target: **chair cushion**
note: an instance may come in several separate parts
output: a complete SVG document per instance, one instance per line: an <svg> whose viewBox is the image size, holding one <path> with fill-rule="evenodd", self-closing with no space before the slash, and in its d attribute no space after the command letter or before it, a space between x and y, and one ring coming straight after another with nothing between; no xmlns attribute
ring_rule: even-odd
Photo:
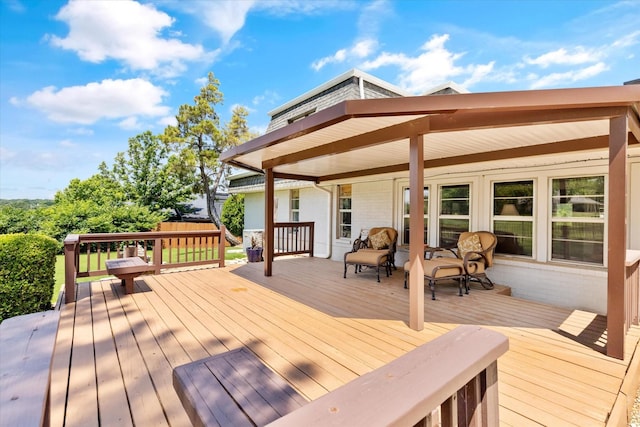
<svg viewBox="0 0 640 427"><path fill-rule="evenodd" d="M372 248L376 250L388 248L391 241L389 237L387 232L384 230L369 236L369 240Z"/></svg>
<svg viewBox="0 0 640 427"><path fill-rule="evenodd" d="M441 258L433 260L423 260L424 275L429 278L444 278L454 276L459 276L464 274L464 269L460 260L454 259Z"/></svg>
<svg viewBox="0 0 640 427"><path fill-rule="evenodd" d="M435 279L450 277L458 277L464 274L464 269L462 260L454 258L437 258L439 259L427 260L423 260L424 277ZM411 264L407 261L404 265L405 272L408 272Z"/></svg>
<svg viewBox="0 0 640 427"><path fill-rule="evenodd" d="M355 252L347 253L345 257L345 263L350 264L359 264L371 266L375 266L384 264L387 260L389 252L386 250L363 250L365 249Z"/></svg>
<svg viewBox="0 0 640 427"><path fill-rule="evenodd" d="M476 234L472 234L472 235L458 242L458 253L460 258L464 258L468 252L482 252L483 248L480 242L480 237ZM477 254L470 256L469 259L474 260L481 258L481 256Z"/></svg>

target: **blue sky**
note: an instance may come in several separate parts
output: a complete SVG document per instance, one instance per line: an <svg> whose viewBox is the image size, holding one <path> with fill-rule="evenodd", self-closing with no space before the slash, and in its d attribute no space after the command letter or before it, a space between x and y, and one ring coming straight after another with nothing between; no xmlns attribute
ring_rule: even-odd
<svg viewBox="0 0 640 427"><path fill-rule="evenodd" d="M269 120L268 111L350 69L357 68L417 94L450 80L476 92L618 85L640 77L640 1L550 1L360 1L338 0L197 1L193 0L113 1L0 0L0 198L50 198L73 178L85 179L94 174L101 160L111 164L117 152L126 151L128 139L147 130L160 134L173 120L179 106L193 101L209 71L214 71L226 100L218 112L226 122L234 105L245 105L250 112L248 120L253 131L264 132Z"/></svg>

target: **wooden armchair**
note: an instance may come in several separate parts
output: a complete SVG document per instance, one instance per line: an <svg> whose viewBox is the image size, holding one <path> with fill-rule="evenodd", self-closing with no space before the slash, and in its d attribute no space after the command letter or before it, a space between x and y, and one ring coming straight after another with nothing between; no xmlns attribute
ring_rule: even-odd
<svg viewBox="0 0 640 427"><path fill-rule="evenodd" d="M380 267L384 267L388 278L391 273L391 267L398 269L395 265L395 255L397 248L397 241L398 233L394 228L388 227L375 227L370 229L366 239L359 238L355 240L351 251L344 254L344 277L345 279L348 265L354 265L356 274L362 270L362 266L366 266L376 268L378 283L380 280L379 275Z"/></svg>
<svg viewBox="0 0 640 427"><path fill-rule="evenodd" d="M485 289L492 289L494 285L486 274L486 270L493 265L494 255L495 248L497 244L497 238L492 232L484 231L479 231L475 232L465 232L461 233L458 240L457 247L453 248L428 248L426 252L431 254L431 259L436 259L442 257L451 263L461 265L464 269L466 277L465 286L467 294L469 290L468 281L473 280L479 281ZM443 257L443 252L450 252L454 257Z"/></svg>

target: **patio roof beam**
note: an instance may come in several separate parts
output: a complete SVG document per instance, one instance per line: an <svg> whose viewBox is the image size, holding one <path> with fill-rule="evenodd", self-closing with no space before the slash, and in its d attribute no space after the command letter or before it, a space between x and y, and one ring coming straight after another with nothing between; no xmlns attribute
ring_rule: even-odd
<svg viewBox="0 0 640 427"><path fill-rule="evenodd" d="M431 121L430 133L479 129L548 124L607 119L625 114L629 107L593 107L591 108L576 108L551 110L547 109L533 110L518 110L490 112L463 112L447 115L433 115Z"/></svg>
<svg viewBox="0 0 640 427"><path fill-rule="evenodd" d="M476 153L472 155L465 155L449 157L438 159L424 160L424 169L430 168L464 164L491 161L560 153L601 149L606 149L608 146L608 136L598 136L558 142L526 146L514 148ZM318 182L388 173L401 172L409 170L409 163L400 164L349 172L338 174L326 175L318 177Z"/></svg>
<svg viewBox="0 0 640 427"><path fill-rule="evenodd" d="M293 174L282 173L274 172L274 178L285 179L297 180L302 181L310 181L315 183L319 183L317 177L305 175Z"/></svg>
<svg viewBox="0 0 640 427"><path fill-rule="evenodd" d="M428 116L395 125L339 140L316 147L304 150L267 160L263 162L263 168L274 167L295 163L301 161L355 150L384 143L396 141L406 138L411 134L426 132L429 128L430 115Z"/></svg>

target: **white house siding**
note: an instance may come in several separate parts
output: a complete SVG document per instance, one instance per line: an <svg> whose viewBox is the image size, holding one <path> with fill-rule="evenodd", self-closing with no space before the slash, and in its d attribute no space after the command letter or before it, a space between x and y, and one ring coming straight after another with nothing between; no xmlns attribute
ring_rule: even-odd
<svg viewBox="0 0 640 427"><path fill-rule="evenodd" d="M499 255L488 274L495 282L511 286L513 296L606 314L606 295L607 279L606 266L580 265L554 261L550 263L549 232L550 183L552 178L577 176L608 175L608 163L605 152L550 156L545 158L511 160L509 169L505 167L506 162L500 162L425 170L425 185L430 186L429 221L429 244L437 247L438 189L440 185L468 183L471 187L471 230L491 230L492 190L493 182L533 179L535 187L534 253L532 258ZM320 184L322 188L332 192L331 199L326 193L305 182L276 183L277 221L288 221L289 188L300 188L300 221L315 221L316 254L340 261L362 229L378 226L394 226L401 234L402 220L402 188L408 186L408 173ZM629 225L628 248L640 250L640 147L629 147ZM352 235L350 239L337 239L336 224L337 188L339 184L352 184ZM245 227L263 229L264 204L262 188L254 188L245 195ZM407 248L400 245L395 264L401 267L408 258ZM326 242L330 235L332 246L329 252ZM605 235L605 260L607 251Z"/></svg>

